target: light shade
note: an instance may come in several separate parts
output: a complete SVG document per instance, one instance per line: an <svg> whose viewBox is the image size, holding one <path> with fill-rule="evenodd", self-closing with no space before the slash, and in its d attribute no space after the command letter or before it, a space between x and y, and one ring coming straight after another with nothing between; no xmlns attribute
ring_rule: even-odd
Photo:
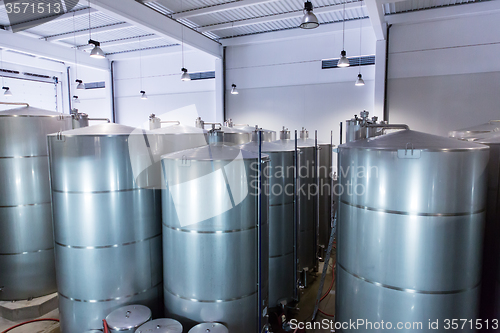
<svg viewBox="0 0 500 333"><path fill-rule="evenodd" d="M188 70L186 68L182 68L181 71L183 72L181 76L181 80L184 81L190 81L191 79L190 75L188 74Z"/></svg>
<svg viewBox="0 0 500 333"><path fill-rule="evenodd" d="M312 2L308 1L304 3L304 11L303 9L304 15L302 21L300 25L300 28L305 29L313 29L318 27L319 23L317 18L313 12L313 7Z"/></svg>
<svg viewBox="0 0 500 333"><path fill-rule="evenodd" d="M358 79L356 81L355 85L358 86L364 86L365 84L365 83L362 77L362 74L358 74Z"/></svg>
<svg viewBox="0 0 500 333"><path fill-rule="evenodd" d="M78 83L77 88L77 89L81 90L85 89L85 85L84 85L82 80L77 79L76 82Z"/></svg>
<svg viewBox="0 0 500 333"><path fill-rule="evenodd" d="M80 103L80 101L78 97L79 96L73 96L73 103Z"/></svg>
<svg viewBox="0 0 500 333"><path fill-rule="evenodd" d="M238 89L237 91L237 86L234 84L232 84L231 94L235 94L233 95L239 94Z"/></svg>
<svg viewBox="0 0 500 333"><path fill-rule="evenodd" d="M90 40L89 40L88 44L93 44L94 46L90 54L90 57L95 58L101 59L105 58L105 54L101 48L100 49L100 44L98 41Z"/></svg>
<svg viewBox="0 0 500 333"><path fill-rule="evenodd" d="M9 87L3 87L4 91L5 89L4 95L5 97L9 97L13 96L12 92L11 92Z"/></svg>
<svg viewBox="0 0 500 333"><path fill-rule="evenodd" d="M341 52L341 57L338 62L337 66L342 68L350 66L350 63L347 57L346 56L346 52L347 51L343 50Z"/></svg>
<svg viewBox="0 0 500 333"><path fill-rule="evenodd" d="M147 100L148 98L145 91L140 91L142 101L143 100Z"/></svg>

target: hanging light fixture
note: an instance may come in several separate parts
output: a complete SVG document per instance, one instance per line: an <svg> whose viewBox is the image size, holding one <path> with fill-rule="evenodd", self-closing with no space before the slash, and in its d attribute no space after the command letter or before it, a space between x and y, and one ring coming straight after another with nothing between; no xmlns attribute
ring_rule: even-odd
<svg viewBox="0 0 500 333"><path fill-rule="evenodd" d="M186 68L182 68L181 71L183 72L181 76L181 80L184 81L190 81L191 79L190 75L189 74L187 69Z"/></svg>
<svg viewBox="0 0 500 333"><path fill-rule="evenodd" d="M77 96L73 96L73 103L80 103L79 97Z"/></svg>
<svg viewBox="0 0 500 333"><path fill-rule="evenodd" d="M139 58L140 72L140 85L141 91L140 89L141 99L143 100L147 100L148 98L146 94L145 90L143 90L143 83L142 64L142 49L141 38L139 38L140 48L139 52L140 60Z"/></svg>
<svg viewBox="0 0 500 333"><path fill-rule="evenodd" d="M4 95L5 97L9 97L13 96L12 92L11 92L9 87L3 87L1 88L5 90Z"/></svg>
<svg viewBox="0 0 500 333"><path fill-rule="evenodd" d="M84 85L82 80L77 79L75 82L77 83L77 89L82 90L86 89L85 88L85 85Z"/></svg>
<svg viewBox="0 0 500 333"><path fill-rule="evenodd" d="M347 0L344 0L343 9L343 49L341 52L341 56L338 62L337 66L342 68L350 66L350 64L348 58L346 57L345 44L345 1Z"/></svg>
<svg viewBox="0 0 500 333"><path fill-rule="evenodd" d="M361 58L362 50L362 24L363 22L361 18L360 21L360 53L358 64L359 70L358 77L355 83L355 86L364 86L365 84L365 83L362 77L361 70L361 62L362 56Z"/></svg>
<svg viewBox="0 0 500 333"><path fill-rule="evenodd" d="M181 81L191 81L191 78L187 70L184 65L184 25L182 25L181 28L181 50L182 64L181 73L182 71L181 77ZM183 9L183 1L181 0L181 13Z"/></svg>
<svg viewBox="0 0 500 333"><path fill-rule="evenodd" d="M141 90L140 92L141 96L142 101L143 100L147 100L148 98L145 91Z"/></svg>
<svg viewBox="0 0 500 333"><path fill-rule="evenodd" d="M232 84L231 94L235 95L239 94L238 89L237 91L237 86L234 84Z"/></svg>
<svg viewBox="0 0 500 333"><path fill-rule="evenodd" d="M91 39L91 9L90 0L88 1L89 13L89 39L88 44L91 45L95 45L90 54L90 57L98 59L102 59L105 58L105 54L101 48L100 47L100 42Z"/></svg>
<svg viewBox="0 0 500 333"><path fill-rule="evenodd" d="M73 12L73 19L74 41L75 55L74 53L75 59L75 70L77 79L74 81L78 84L77 85L76 89L82 90L85 89L85 85L84 85L82 80L78 79L78 67L77 52L76 33L75 16L75 12Z"/></svg>
<svg viewBox="0 0 500 333"><path fill-rule="evenodd" d="M320 25L316 16L313 12L313 5L310 1L306 1L304 4L304 9L303 11L304 15L302 19L302 21L300 25L300 28L305 29L312 29L316 28Z"/></svg>

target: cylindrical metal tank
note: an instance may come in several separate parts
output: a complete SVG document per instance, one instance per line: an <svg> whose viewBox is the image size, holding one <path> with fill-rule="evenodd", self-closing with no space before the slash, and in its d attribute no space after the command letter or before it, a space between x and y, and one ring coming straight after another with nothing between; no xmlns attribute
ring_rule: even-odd
<svg viewBox="0 0 500 333"><path fill-rule="evenodd" d="M183 328L182 324L177 321L173 319L155 319L139 327L136 332L139 333L147 333L151 332L160 333L183 333Z"/></svg>
<svg viewBox="0 0 500 333"><path fill-rule="evenodd" d="M106 318L107 325L109 328L110 332L128 332L132 333L136 332L136 329L147 322L151 320L152 312L148 307L141 305L129 305L117 309L111 312Z"/></svg>
<svg viewBox="0 0 500 333"><path fill-rule="evenodd" d="M267 169L263 171L269 179L269 301L270 307L275 307L282 301L290 302L296 297L295 292L296 285L295 248L295 209L294 205L295 199L295 149L289 146L278 145L267 142L262 142L261 151L270 157ZM253 141L237 147L257 154L259 150L258 142Z"/></svg>
<svg viewBox="0 0 500 333"><path fill-rule="evenodd" d="M484 320L492 320L500 318L500 248L499 244L500 238L500 132L500 121L491 121L486 124L450 132L450 137L466 141L484 144L490 147L490 154L488 166L488 186L486 220L484 243L481 294L480 317ZM487 329L483 327L483 331L496 331L491 328Z"/></svg>
<svg viewBox="0 0 500 333"><path fill-rule="evenodd" d="M178 125L173 125L152 130L149 132L158 136L159 148L162 149L162 154L165 154L178 151L205 146L208 144L209 138L209 131L197 127Z"/></svg>
<svg viewBox="0 0 500 333"><path fill-rule="evenodd" d="M208 333L206 332L213 333L227 333L229 332L227 328L223 325L218 323L204 323L197 325L191 329L188 333Z"/></svg>
<svg viewBox="0 0 500 333"><path fill-rule="evenodd" d="M264 189L259 197L258 175L259 161L257 154L224 145L210 145L205 147L188 150L163 156L162 164L165 187L162 195L163 213L164 298L167 315L178 320L188 329L200 322L220 322L227 326L230 331L248 333L260 331L266 321L261 315L268 304L268 198L266 194L267 179L262 172L262 182ZM263 159L261 166L265 167L268 163ZM259 228L259 214L261 220Z"/></svg>
<svg viewBox="0 0 500 333"><path fill-rule="evenodd" d="M297 201L298 209L298 233L297 237L298 255L298 271L303 274L301 282L303 286L307 286L307 271L312 272L316 267L316 238L315 233L316 213L317 209L316 202L316 196L314 193L316 184L314 175L315 171L316 149L308 144L299 139L297 143L299 149L297 170L298 170L297 188L298 192ZM295 149L295 139L281 139L273 142L284 148ZM289 131L285 130L280 132L280 137L289 138Z"/></svg>
<svg viewBox="0 0 500 333"><path fill-rule="evenodd" d="M262 134L262 141L271 142L276 140L276 133L275 131L259 128L257 124L255 127L247 126L239 126L235 125L234 128L240 130L251 133L251 140L253 141L257 141L258 139L259 132L263 133Z"/></svg>
<svg viewBox="0 0 500 333"><path fill-rule="evenodd" d="M45 110L25 106L18 108L0 112L0 300L24 300L49 294L56 291L52 218L46 135L72 128L71 116Z"/></svg>
<svg viewBox="0 0 500 333"><path fill-rule="evenodd" d="M355 141L339 146L339 176L343 191L340 197L337 242L337 268L336 321L342 323L360 320L379 324L373 328L363 326L355 328L343 327L341 332L373 331L382 333L381 323L396 328L398 323L411 323L410 331L429 330L429 322L439 321L439 329L444 330L445 319L467 319L476 324L481 268L482 240L485 214L488 147L409 130L405 130L369 139ZM476 332L468 324L460 332Z"/></svg>
<svg viewBox="0 0 500 333"><path fill-rule="evenodd" d="M150 181L156 177L156 169L150 167L154 161L154 152L145 139L151 134L147 131L114 124L104 124L64 132L48 137L53 201L57 280L62 333L77 333L102 327L102 320L113 310L128 304L140 304L148 306L156 316L161 309L162 283L161 226L160 191L149 187Z"/></svg>
<svg viewBox="0 0 500 333"><path fill-rule="evenodd" d="M221 126L219 130L223 132L223 143L226 145L239 145L250 142L252 137L252 136L251 132L246 131L234 128L223 126Z"/></svg>

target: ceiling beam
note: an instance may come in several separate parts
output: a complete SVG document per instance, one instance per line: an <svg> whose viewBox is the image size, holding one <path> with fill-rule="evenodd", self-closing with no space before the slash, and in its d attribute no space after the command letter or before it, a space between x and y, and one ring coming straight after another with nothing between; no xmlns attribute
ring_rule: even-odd
<svg viewBox="0 0 500 333"><path fill-rule="evenodd" d="M138 43L138 46L140 46L140 43L146 41L161 39L164 38L156 35L148 35L146 36L141 36L118 40L106 42L100 42L102 47L105 51L106 47L114 46L125 45L133 43ZM79 51L80 50L91 49L95 46L94 45L88 44L86 45L78 46Z"/></svg>
<svg viewBox="0 0 500 333"><path fill-rule="evenodd" d="M52 36L44 37L45 40L50 42L55 41L67 39L89 35L89 29L79 31L75 32L70 32L58 35ZM132 27L134 25L124 22L115 24L91 29L91 33L94 34L106 32L116 30Z"/></svg>
<svg viewBox="0 0 500 333"><path fill-rule="evenodd" d="M17 23L8 27L11 30L16 30L16 31L29 29L47 22L52 22L75 18L83 16L89 15L89 9L84 10L71 11L66 13L59 16L55 16L54 18L50 20L50 17L46 17L40 18L25 22ZM97 11L95 9L91 9L92 13Z"/></svg>
<svg viewBox="0 0 500 333"><path fill-rule="evenodd" d="M219 12L237 9L259 4L272 2L280 0L240 0L242 1L231 2L200 8L178 13L172 15L172 18L177 19L187 18ZM158 1L167 5L167 1L163 0Z"/></svg>
<svg viewBox="0 0 500 333"><path fill-rule="evenodd" d="M387 24L385 20L385 17L382 5L380 0L366 0L366 6L371 23L377 40L386 40L387 36Z"/></svg>
<svg viewBox="0 0 500 333"><path fill-rule="evenodd" d="M116 61L133 59L157 56L159 56L167 54L180 53L182 50L180 45L174 45L146 50L141 50L119 53L115 54L107 55L107 59L111 61Z"/></svg>
<svg viewBox="0 0 500 333"><path fill-rule="evenodd" d="M198 32L186 27L178 22L134 0L94 0L91 4L92 7L106 14L128 22L139 28L161 36L173 39L177 41L183 40L185 44L219 58L222 58L222 48L221 44L205 36Z"/></svg>
<svg viewBox="0 0 500 333"><path fill-rule="evenodd" d="M19 34L13 33L8 31L0 30L0 47L7 49L34 55L36 56L71 64L75 63L75 52L73 49L51 43L41 40ZM78 65L107 71L109 70L109 63L107 59L94 59L89 57L87 53L77 52L77 57Z"/></svg>
<svg viewBox="0 0 500 333"><path fill-rule="evenodd" d="M206 26L198 28L199 32L213 31L218 30L227 29L245 26L252 25L280 20L301 17L305 14L301 11L292 12L255 18L254 18L232 22L229 22ZM328 13L332 12L343 11L343 5L335 5L316 8L313 10L316 15L323 13ZM364 5L359 2L352 2L345 5L346 10L362 8Z"/></svg>

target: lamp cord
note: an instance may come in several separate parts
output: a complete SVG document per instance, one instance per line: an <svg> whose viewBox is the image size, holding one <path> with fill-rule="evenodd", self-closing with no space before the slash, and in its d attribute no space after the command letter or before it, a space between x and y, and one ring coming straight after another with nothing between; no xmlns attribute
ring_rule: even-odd
<svg viewBox="0 0 500 333"><path fill-rule="evenodd" d="M91 7L90 0L88 0L89 14L89 40L93 39L91 37Z"/></svg>
<svg viewBox="0 0 500 333"><path fill-rule="evenodd" d="M143 86L142 69L142 48L141 37L139 37L139 41L140 47L139 51L140 59L140 90L143 91Z"/></svg>
<svg viewBox="0 0 500 333"><path fill-rule="evenodd" d="M73 23L74 37L75 57L75 68L76 78L79 79L78 76L78 71L77 54L77 50L76 37L76 33L75 16L75 12L73 12Z"/></svg>
<svg viewBox="0 0 500 333"><path fill-rule="evenodd" d="M361 66L362 48L362 34L363 20L361 17L360 22L360 53L358 62L359 66L359 74L361 74ZM362 0L361 1L361 6L362 4Z"/></svg>
<svg viewBox="0 0 500 333"><path fill-rule="evenodd" d="M181 44L182 62L182 68L186 68L184 66L184 25L180 22L178 23L181 23ZM181 13L183 10L183 0L181 0Z"/></svg>
<svg viewBox="0 0 500 333"><path fill-rule="evenodd" d="M345 50L345 5L347 0L345 0L343 4L343 50Z"/></svg>

